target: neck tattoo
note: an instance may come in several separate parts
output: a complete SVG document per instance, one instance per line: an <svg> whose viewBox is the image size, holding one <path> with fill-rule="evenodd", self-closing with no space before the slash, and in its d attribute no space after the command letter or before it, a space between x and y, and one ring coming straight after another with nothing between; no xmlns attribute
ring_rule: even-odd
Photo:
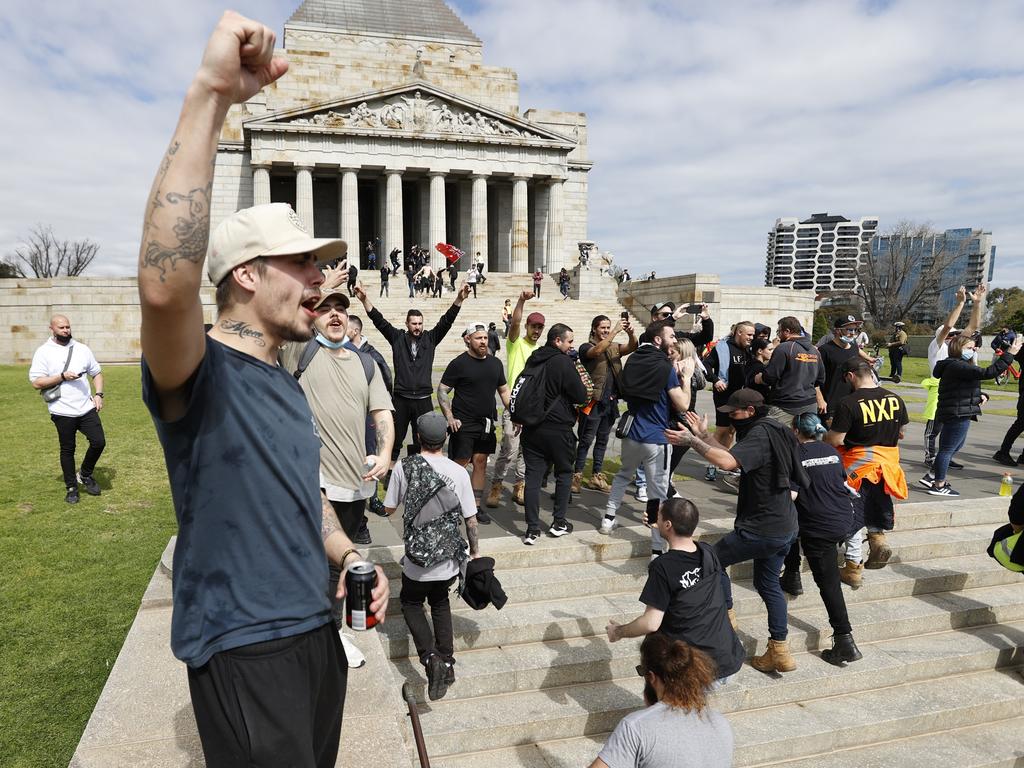
<svg viewBox="0 0 1024 768"><path fill-rule="evenodd" d="M263 333L251 327L248 323L228 318L220 321L219 326L221 330L227 333L238 335L241 339L249 339L261 347L266 347L266 342Z"/></svg>

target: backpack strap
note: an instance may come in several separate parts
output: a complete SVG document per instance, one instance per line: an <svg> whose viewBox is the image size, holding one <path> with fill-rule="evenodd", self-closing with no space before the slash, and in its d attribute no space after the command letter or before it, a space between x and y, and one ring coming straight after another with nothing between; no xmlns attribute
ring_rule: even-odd
<svg viewBox="0 0 1024 768"><path fill-rule="evenodd" d="M301 353L294 375L295 380L299 380L310 363L319 350L321 345L315 338L309 341Z"/></svg>

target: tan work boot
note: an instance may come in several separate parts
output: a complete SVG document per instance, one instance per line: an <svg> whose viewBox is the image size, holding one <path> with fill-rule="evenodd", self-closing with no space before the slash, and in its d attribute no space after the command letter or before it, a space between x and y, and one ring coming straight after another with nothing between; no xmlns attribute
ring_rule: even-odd
<svg viewBox="0 0 1024 768"><path fill-rule="evenodd" d="M571 493L577 494L581 492L582 488L582 472L574 472L572 476L571 489Z"/></svg>
<svg viewBox="0 0 1024 768"><path fill-rule="evenodd" d="M502 488L502 481L494 481L491 486L485 504L489 508L497 508L500 503Z"/></svg>
<svg viewBox="0 0 1024 768"><path fill-rule="evenodd" d="M524 490L525 484L522 480L515 483L513 491L513 499L516 505L524 505Z"/></svg>
<svg viewBox="0 0 1024 768"><path fill-rule="evenodd" d="M864 566L860 563L848 560L846 560L842 568L839 569L839 576L842 583L846 584L852 588L857 589L862 585L863 571Z"/></svg>
<svg viewBox="0 0 1024 768"><path fill-rule="evenodd" d="M869 555L864 567L868 569L879 569L885 567L892 555L892 551L886 541L885 534L881 532L875 533L868 533Z"/></svg>
<svg viewBox="0 0 1024 768"><path fill-rule="evenodd" d="M593 474L589 482L588 487L594 490L606 493L610 492L610 487L604 474L600 472Z"/></svg>
<svg viewBox="0 0 1024 768"><path fill-rule="evenodd" d="M727 612L729 621L734 632L738 630L738 622L735 613L734 609L730 608Z"/></svg>
<svg viewBox="0 0 1024 768"><path fill-rule="evenodd" d="M791 655L788 646L788 641L777 641L769 638L767 650L763 655L751 657L750 665L761 672L789 672L796 669L796 664Z"/></svg>

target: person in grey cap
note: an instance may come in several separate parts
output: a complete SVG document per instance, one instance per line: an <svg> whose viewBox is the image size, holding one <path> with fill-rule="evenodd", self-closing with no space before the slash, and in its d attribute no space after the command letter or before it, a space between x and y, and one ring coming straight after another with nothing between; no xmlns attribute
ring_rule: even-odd
<svg viewBox="0 0 1024 768"><path fill-rule="evenodd" d="M172 652L187 665L190 696L207 766L286 765L334 767L338 751L347 677L346 654L331 620L327 560L344 569L364 559L345 534L318 484L320 436L298 382L276 363L278 348L285 342L310 340L323 278L316 264L343 256L347 248L341 240L312 238L288 205L260 205L229 215L210 236L210 204L217 140L230 106L246 101L286 72L287 62L274 56L274 32L229 10L220 18L186 95L176 130L153 183L144 218L138 272L141 311L142 391L164 452L178 527L173 563ZM200 293L204 255L210 280L216 287L217 321L206 335ZM381 623L387 610L388 580L378 567L370 608ZM345 579L341 578L335 597L343 598Z"/></svg>
<svg viewBox="0 0 1024 768"><path fill-rule="evenodd" d="M466 560L467 542L462 540L458 520L464 520L468 543L468 558L475 559L479 553L477 510L472 485L464 468L441 454L449 426L449 420L435 411L417 417L417 430L420 438L421 452L407 457L396 464L385 500L385 511L389 516L402 503L405 554L402 558L402 584L400 598L403 615L412 635L418 657L425 668L428 681L428 696L432 701L443 697L455 679L454 643L449 592ZM430 605L431 621L427 620L423 606L425 601ZM426 535L424 526L429 526L434 535Z"/></svg>

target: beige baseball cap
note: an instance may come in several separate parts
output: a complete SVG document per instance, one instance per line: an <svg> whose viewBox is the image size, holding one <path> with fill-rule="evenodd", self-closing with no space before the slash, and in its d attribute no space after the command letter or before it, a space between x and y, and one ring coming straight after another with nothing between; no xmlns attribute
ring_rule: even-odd
<svg viewBox="0 0 1024 768"><path fill-rule="evenodd" d="M346 255L348 246L343 240L332 238L314 238L306 230L295 212L287 203L271 203L240 210L223 220L211 234L207 254L207 270L210 281L216 286L235 267L259 256L269 257L314 253L319 265Z"/></svg>

